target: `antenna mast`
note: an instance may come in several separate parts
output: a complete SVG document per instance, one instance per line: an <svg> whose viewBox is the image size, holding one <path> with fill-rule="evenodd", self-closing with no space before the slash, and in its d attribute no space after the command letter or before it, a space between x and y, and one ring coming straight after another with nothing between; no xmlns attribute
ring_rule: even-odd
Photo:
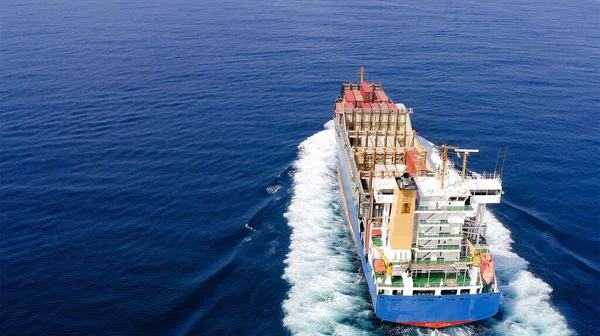
<svg viewBox="0 0 600 336"><path fill-rule="evenodd" d="M506 158L507 150L507 146L505 147L504 156L501 169L500 174L500 178L502 178L503 171Z"/></svg>
<svg viewBox="0 0 600 336"><path fill-rule="evenodd" d="M360 74L360 83L364 82L364 78L367 73L365 71L363 66L361 66L359 74Z"/></svg>
<svg viewBox="0 0 600 336"><path fill-rule="evenodd" d="M467 157L472 153L479 153L479 149L456 149L454 150L458 153L462 153L463 157L463 174L462 182L464 185L465 181L465 177L467 176Z"/></svg>
<svg viewBox="0 0 600 336"><path fill-rule="evenodd" d="M494 172L494 177L495 177L497 172L498 164L499 161L501 148L499 148L497 158L495 167Z"/></svg>
<svg viewBox="0 0 600 336"><path fill-rule="evenodd" d="M441 181L441 188L443 191L444 187L444 183L446 168L446 163L447 159L448 149L456 149L459 147L453 146L448 146L444 144L445 145L442 145L443 152L442 157L442 162Z"/></svg>
<svg viewBox="0 0 600 336"><path fill-rule="evenodd" d="M471 152L472 153L476 153L480 151L477 149L456 149L454 150L458 153L462 153L463 154L463 158L462 177L462 183L464 184L465 179L467 170L467 159Z"/></svg>

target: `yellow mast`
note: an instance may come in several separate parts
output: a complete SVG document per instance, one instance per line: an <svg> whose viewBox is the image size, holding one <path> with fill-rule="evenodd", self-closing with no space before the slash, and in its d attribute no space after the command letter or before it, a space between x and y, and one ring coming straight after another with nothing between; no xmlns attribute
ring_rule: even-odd
<svg viewBox="0 0 600 336"><path fill-rule="evenodd" d="M459 147L453 146L448 146L444 144L445 145L442 145L443 152L442 159L441 181L441 188L443 191L444 187L444 182L446 170L446 163L447 159L448 149L455 149Z"/></svg>

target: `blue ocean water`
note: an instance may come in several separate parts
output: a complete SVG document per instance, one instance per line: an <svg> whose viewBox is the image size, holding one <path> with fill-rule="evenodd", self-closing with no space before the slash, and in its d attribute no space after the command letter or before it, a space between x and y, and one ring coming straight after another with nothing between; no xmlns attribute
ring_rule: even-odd
<svg viewBox="0 0 600 336"><path fill-rule="evenodd" d="M543 0L539 1L293 1L75 1L7 0L0 3L0 221L0 332L4 335L164 335L239 334L259 335L304 334L429 334L428 330L396 326L377 321L371 314L364 283L339 208L330 153L331 139L322 127L328 120L341 82L356 80L359 66L366 66L369 80L382 82L390 98L414 108L413 125L426 139L482 149L471 161L472 170L493 171L498 148L509 146L504 176L504 203L494 208L495 238L506 296L498 316L466 327L443 329L446 334L594 334L600 329L597 285L600 278L600 170L598 166L600 142L600 4L596 1Z"/></svg>

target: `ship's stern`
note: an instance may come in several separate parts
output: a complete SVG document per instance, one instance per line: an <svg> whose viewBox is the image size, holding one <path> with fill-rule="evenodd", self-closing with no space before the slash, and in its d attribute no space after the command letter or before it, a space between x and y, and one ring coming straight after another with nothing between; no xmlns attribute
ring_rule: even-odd
<svg viewBox="0 0 600 336"><path fill-rule="evenodd" d="M377 316L383 320L422 327L437 328L441 328L471 322L488 318L494 316L498 311L500 302L501 292L488 293L459 295L443 295L439 296L427 295L406 296L400 295L378 295L375 310Z"/></svg>

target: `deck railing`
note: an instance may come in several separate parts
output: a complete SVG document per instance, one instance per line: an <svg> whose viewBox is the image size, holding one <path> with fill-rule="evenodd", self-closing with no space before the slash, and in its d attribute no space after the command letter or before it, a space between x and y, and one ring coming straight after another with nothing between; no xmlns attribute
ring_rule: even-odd
<svg viewBox="0 0 600 336"><path fill-rule="evenodd" d="M436 207L424 206L420 206L416 207L416 211L473 211L473 207L469 205L465 206L442 206Z"/></svg>
<svg viewBox="0 0 600 336"><path fill-rule="evenodd" d="M471 258L461 258L457 260L450 260L440 259L434 260L428 259L418 260L406 262L393 262L393 265L398 265L419 264L452 264L463 263L467 263L471 262Z"/></svg>
<svg viewBox="0 0 600 336"><path fill-rule="evenodd" d="M423 278L413 278L413 288L418 288L455 287L463 287L470 286L470 278L465 276L461 276L458 278L453 278L455 277L445 279L441 278L433 278L429 279ZM393 280L391 284L380 283L379 286L384 287L404 287L404 283L401 278L396 280ZM456 285L447 283L447 280L456 281ZM384 280L385 276L380 279ZM375 279L379 278L376 275Z"/></svg>
<svg viewBox="0 0 600 336"><path fill-rule="evenodd" d="M422 224L448 224L448 220L433 220L429 221L425 220L420 220L419 223Z"/></svg>
<svg viewBox="0 0 600 336"><path fill-rule="evenodd" d="M477 250L482 253L486 253L490 252L490 247L487 245L479 244L479 248L478 246Z"/></svg>
<svg viewBox="0 0 600 336"><path fill-rule="evenodd" d="M499 181L500 183L501 181L501 177L499 174L495 173L485 173L487 172L482 173L482 174L471 171L468 171L466 175L467 176L473 179L494 179Z"/></svg>
<svg viewBox="0 0 600 336"><path fill-rule="evenodd" d="M457 238L458 237L462 237L462 235L460 234L440 233L427 234L419 233L418 236L420 238L449 238L453 237Z"/></svg>
<svg viewBox="0 0 600 336"><path fill-rule="evenodd" d="M419 223L422 226L432 226L445 225L449 225L449 222L446 220L436 220L430 221L424 220L420 220Z"/></svg>
<svg viewBox="0 0 600 336"><path fill-rule="evenodd" d="M418 245L413 243L412 248L418 249L422 251L426 251L443 250L460 250L461 246L459 245L439 245L434 247Z"/></svg>

